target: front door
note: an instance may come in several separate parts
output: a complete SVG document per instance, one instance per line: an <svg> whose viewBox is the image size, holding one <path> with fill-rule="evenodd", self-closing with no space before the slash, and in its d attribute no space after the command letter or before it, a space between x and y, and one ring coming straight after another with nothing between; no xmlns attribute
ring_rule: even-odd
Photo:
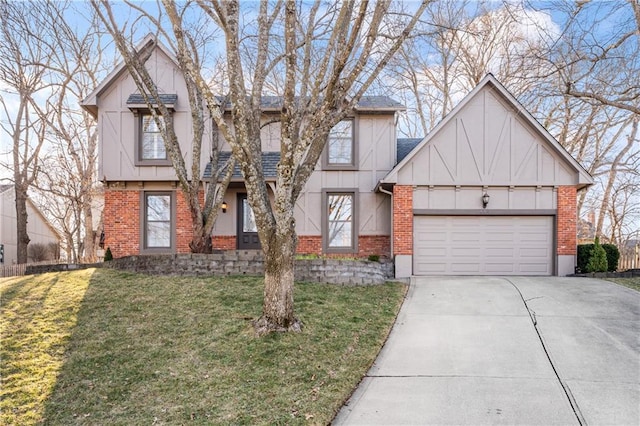
<svg viewBox="0 0 640 426"><path fill-rule="evenodd" d="M257 231L257 229L253 212L249 205L246 194L240 193L242 194L238 194L238 221L237 219L238 226L237 233L238 249L260 249L261 247Z"/></svg>

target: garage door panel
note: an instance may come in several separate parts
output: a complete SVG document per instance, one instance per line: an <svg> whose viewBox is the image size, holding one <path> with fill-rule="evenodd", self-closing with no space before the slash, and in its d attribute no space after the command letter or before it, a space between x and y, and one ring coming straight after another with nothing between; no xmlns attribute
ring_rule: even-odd
<svg viewBox="0 0 640 426"><path fill-rule="evenodd" d="M519 253L520 251L520 257L535 258L540 258L545 259L549 257L550 255L549 250L545 248L520 248Z"/></svg>
<svg viewBox="0 0 640 426"><path fill-rule="evenodd" d="M480 272L480 266L476 263L465 263L453 262L451 263L452 267L452 270L456 273L467 273L471 272L475 274Z"/></svg>
<svg viewBox="0 0 640 426"><path fill-rule="evenodd" d="M514 267L512 263L487 263L485 270L487 273L494 274L510 274L514 272Z"/></svg>
<svg viewBox="0 0 640 426"><path fill-rule="evenodd" d="M528 273L538 275L548 275L546 265L539 263L528 264L526 263L521 263L520 268L522 272L522 274L526 274Z"/></svg>
<svg viewBox="0 0 640 426"><path fill-rule="evenodd" d="M474 258L480 255L481 250L479 248L471 247L453 247L449 250L449 254L457 258L462 258L467 257ZM444 255L442 248L440 252Z"/></svg>
<svg viewBox="0 0 640 426"><path fill-rule="evenodd" d="M414 274L419 275L439 274L448 275L552 275L553 237L553 217L546 216L415 216L414 221Z"/></svg>
<svg viewBox="0 0 640 426"><path fill-rule="evenodd" d="M513 248L505 247L500 247L496 248L486 248L485 256L490 258L492 257L509 258L513 258L514 256ZM481 254L481 249L478 249L478 253Z"/></svg>
<svg viewBox="0 0 640 426"><path fill-rule="evenodd" d="M545 230L538 230L534 232L528 231L527 231L520 234L520 240L524 242L546 242L549 240L549 236L543 231Z"/></svg>
<svg viewBox="0 0 640 426"><path fill-rule="evenodd" d="M491 233L487 236L485 241L490 242L497 242L499 243L512 241L514 238L514 234L511 232L494 232L496 233Z"/></svg>

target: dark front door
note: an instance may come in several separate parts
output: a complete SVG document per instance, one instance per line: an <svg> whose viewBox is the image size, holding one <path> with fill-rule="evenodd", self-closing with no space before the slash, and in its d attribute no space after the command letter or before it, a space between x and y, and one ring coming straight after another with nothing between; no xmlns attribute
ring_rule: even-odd
<svg viewBox="0 0 640 426"><path fill-rule="evenodd" d="M247 199L247 194L238 194L238 218L237 222L238 226L237 233L238 249L260 249L261 247L256 227L254 214L249 205Z"/></svg>

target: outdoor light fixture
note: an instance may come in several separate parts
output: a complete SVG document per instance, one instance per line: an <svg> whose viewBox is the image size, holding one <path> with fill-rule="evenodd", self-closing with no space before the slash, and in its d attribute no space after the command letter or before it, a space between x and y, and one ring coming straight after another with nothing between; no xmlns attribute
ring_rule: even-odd
<svg viewBox="0 0 640 426"><path fill-rule="evenodd" d="M487 192L483 192L485 193L482 196L482 200L483 208L486 208L489 202L490 198L489 194Z"/></svg>
<svg viewBox="0 0 640 426"><path fill-rule="evenodd" d="M225 213L227 212L228 205L227 205L226 201L223 201L221 205L222 212Z"/></svg>

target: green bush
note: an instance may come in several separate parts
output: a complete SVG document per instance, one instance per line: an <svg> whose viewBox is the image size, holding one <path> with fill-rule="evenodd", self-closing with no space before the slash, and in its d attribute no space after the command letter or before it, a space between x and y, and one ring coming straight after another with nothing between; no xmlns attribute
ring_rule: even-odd
<svg viewBox="0 0 640 426"><path fill-rule="evenodd" d="M607 258L608 266L608 272L615 272L618 268L618 263L620 255L619 250L616 245L612 244L602 244L602 248L605 250Z"/></svg>
<svg viewBox="0 0 640 426"><path fill-rule="evenodd" d="M107 246L104 257L104 261L109 261L113 260L113 256L111 251L109 246L108 248Z"/></svg>
<svg viewBox="0 0 640 426"><path fill-rule="evenodd" d="M587 272L587 264L591 255L591 251L594 249L594 244L582 244L577 246L577 266L581 272ZM613 244L602 244L602 248L605 250L607 259L608 266L607 271L613 272L617 270L618 263L620 255L619 249Z"/></svg>
<svg viewBox="0 0 640 426"><path fill-rule="evenodd" d="M607 271L608 267L607 256L604 248L600 245L598 236L596 237L594 242L594 246L592 251L588 262L586 266L586 271L591 273L592 272L603 272Z"/></svg>
<svg viewBox="0 0 640 426"><path fill-rule="evenodd" d="M577 246L577 266L580 272L586 272L586 267L590 257L591 252L594 246L591 242L590 244L582 244Z"/></svg>
<svg viewBox="0 0 640 426"><path fill-rule="evenodd" d="M380 258L380 256L376 254L372 254L368 256L368 260L374 262L379 262Z"/></svg>

